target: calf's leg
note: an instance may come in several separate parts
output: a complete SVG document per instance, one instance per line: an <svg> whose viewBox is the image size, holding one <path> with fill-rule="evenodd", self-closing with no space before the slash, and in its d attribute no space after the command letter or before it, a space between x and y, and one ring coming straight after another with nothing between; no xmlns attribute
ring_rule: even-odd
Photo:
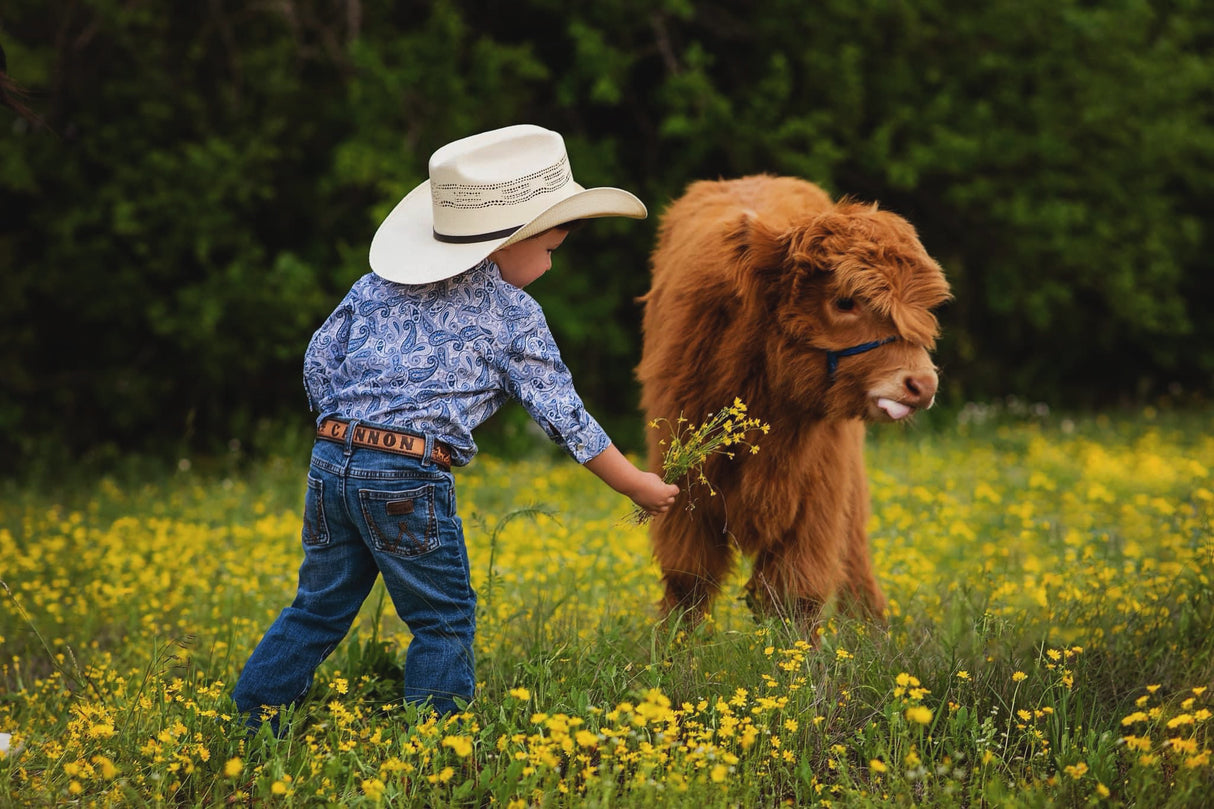
<svg viewBox="0 0 1214 809"><path fill-rule="evenodd" d="M698 624L710 610L712 603L733 567L735 554L726 536L707 532L698 520L689 519L684 509L676 509L654 520L650 528L655 558L661 568L664 587L664 595L659 608L663 619L680 618L692 625Z"/></svg>
<svg viewBox="0 0 1214 809"><path fill-rule="evenodd" d="M848 517L846 547L843 569L843 579L840 595L840 609L849 616L883 622L886 604L886 600L877 581L873 568L870 546L866 528L869 499L867 482L861 465L852 494L851 510Z"/></svg>

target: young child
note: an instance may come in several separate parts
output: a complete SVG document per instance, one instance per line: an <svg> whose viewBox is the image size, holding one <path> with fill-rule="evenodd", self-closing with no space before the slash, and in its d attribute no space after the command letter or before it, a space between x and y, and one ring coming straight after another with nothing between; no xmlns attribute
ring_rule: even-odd
<svg viewBox="0 0 1214 809"><path fill-rule="evenodd" d="M466 465L477 451L471 432L510 398L516 398L551 438L608 485L655 515L669 509L679 489L628 462L581 403L537 302L522 289L545 273L573 223L604 216L646 217L646 207L632 194L612 187L585 189L574 182L561 135L538 126L519 125L482 133L443 146L430 157L429 180L406 195L377 230L370 249L371 272L359 279L312 339L305 355L305 383L318 428L307 481L302 534L304 554L295 598L265 634L241 673L232 697L252 729L264 721L262 707L298 704L310 687L315 670L345 636L379 574L411 635L404 668L404 698L450 714L473 697L475 598L450 467Z"/></svg>

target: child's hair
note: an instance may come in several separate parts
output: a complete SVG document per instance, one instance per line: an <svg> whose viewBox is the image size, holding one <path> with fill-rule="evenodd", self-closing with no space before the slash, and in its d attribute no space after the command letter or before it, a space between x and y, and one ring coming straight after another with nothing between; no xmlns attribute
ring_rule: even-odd
<svg viewBox="0 0 1214 809"><path fill-rule="evenodd" d="M568 233L572 233L583 227L589 220L587 219L577 219L554 226L551 230L562 230Z"/></svg>

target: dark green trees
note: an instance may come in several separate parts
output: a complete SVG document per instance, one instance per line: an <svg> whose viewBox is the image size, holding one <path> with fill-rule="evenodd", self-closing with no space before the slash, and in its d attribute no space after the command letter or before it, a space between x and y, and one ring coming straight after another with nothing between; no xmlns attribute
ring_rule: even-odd
<svg viewBox="0 0 1214 809"><path fill-rule="evenodd" d="M943 312L943 402L1008 395L1086 406L1159 393L1173 385L1208 394L1214 375L1214 328L1206 314L1214 294L1210 224L1214 217L1214 20L1199 2L1036 0L990 2L851 0L525 2L310 0L147 4L116 0L11 0L0 14L0 36L12 78L27 87L43 128L0 108L0 447L25 452L51 434L72 446L241 436L259 416L307 415L299 377L305 341L352 280L366 270L366 250L378 220L419 180L432 149L476 130L527 121L564 132L579 180L628 188L646 199L654 215L646 222L603 222L579 232L536 288L585 397L609 420L636 421L632 371L639 350L637 295L644 292L656 214L693 179L758 172L789 173L813 179L835 194L878 200L913 221L953 282L957 300Z"/></svg>

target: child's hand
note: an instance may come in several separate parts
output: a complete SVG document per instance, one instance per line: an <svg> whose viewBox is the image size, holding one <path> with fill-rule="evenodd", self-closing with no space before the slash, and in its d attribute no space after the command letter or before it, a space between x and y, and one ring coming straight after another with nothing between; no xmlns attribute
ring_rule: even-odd
<svg viewBox="0 0 1214 809"><path fill-rule="evenodd" d="M628 495L638 507L650 515L662 514L669 510L674 503L679 491L677 485L665 483L656 473L644 472L638 478L637 489Z"/></svg>
<svg viewBox="0 0 1214 809"><path fill-rule="evenodd" d="M584 464L586 468L599 477L616 491L627 496L645 513L651 515L666 513L674 503L679 491L677 486L665 483L660 476L637 468L618 451L613 445L609 445L602 453Z"/></svg>

